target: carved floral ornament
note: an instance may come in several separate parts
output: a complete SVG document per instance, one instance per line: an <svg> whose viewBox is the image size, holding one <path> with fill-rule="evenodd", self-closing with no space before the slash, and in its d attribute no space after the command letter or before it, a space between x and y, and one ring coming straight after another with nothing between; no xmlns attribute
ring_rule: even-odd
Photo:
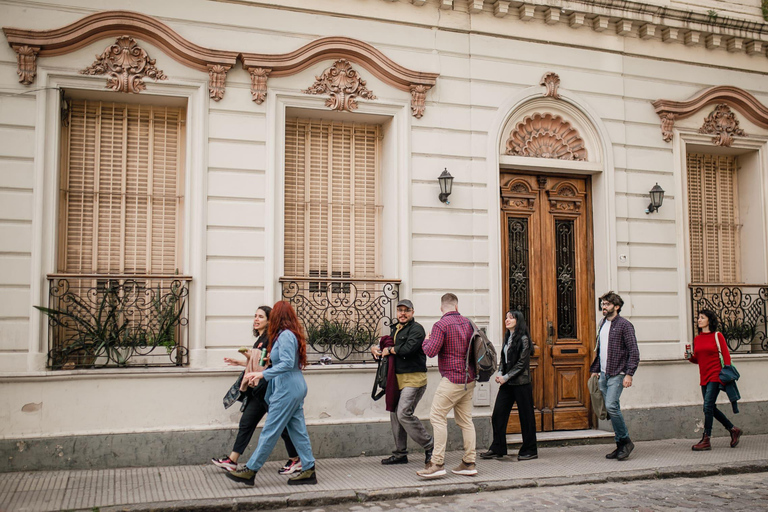
<svg viewBox="0 0 768 512"><path fill-rule="evenodd" d="M587 152L583 140L577 130L571 126L569 122L556 115L536 113L523 119L510 134L506 144L506 153L510 155L564 160L587 161Z"/></svg>
<svg viewBox="0 0 768 512"><path fill-rule="evenodd" d="M80 71L81 74L92 75L107 75L107 88L116 92L133 93L138 93L146 89L143 78L148 77L156 80L166 80L167 76L155 66L156 61L150 58L145 50L138 46L137 42L130 36L125 35L118 38L115 43L107 47L92 65Z"/></svg>
<svg viewBox="0 0 768 512"><path fill-rule="evenodd" d="M209 93L212 100L219 101L224 95L228 71L240 60L250 74L252 99L259 104L266 99L268 78L291 76L322 60L343 58L358 63L386 84L411 94L411 110L416 118L423 116L427 91L436 85L438 74L411 70L396 63L370 44L347 37L328 37L315 40L292 52L281 54L260 54L205 48L188 41L162 22L148 15L129 11L103 11L85 17L66 26L50 30L32 30L4 27L3 31L9 44L17 54L17 73L22 84L30 85L35 81L37 57L52 57L67 54L110 36L121 35L116 45L127 52L119 56L113 54L101 55L87 72L110 74L110 86L129 91L140 91L144 77L157 78L164 75L147 55L141 70L143 54L131 54L130 46L121 46L120 39L133 37L154 45L180 63L209 75ZM366 97L357 92L356 96Z"/></svg>
<svg viewBox="0 0 768 512"><path fill-rule="evenodd" d="M560 97L558 90L560 83L560 78L556 73L552 72L547 72L542 78L539 85L545 86L546 90L544 94L545 97L551 97L555 99L559 99Z"/></svg>
<svg viewBox="0 0 768 512"><path fill-rule="evenodd" d="M338 59L333 65L325 70L320 76L316 76L316 82L302 93L319 95L328 93L330 97L325 102L326 106L336 111L353 111L358 109L357 98L359 97L371 100L377 99L373 92L366 88L366 83L347 59Z"/></svg>
<svg viewBox="0 0 768 512"><path fill-rule="evenodd" d="M742 89L731 86L716 86L701 91L687 101L659 100L652 103L661 121L662 138L668 142L672 140L675 121L686 118L713 104L717 105L714 110L706 118L699 132L715 135L712 141L715 145L730 146L733 142L733 136L747 136L739 127L739 122L730 108L735 108L741 114L753 123L768 130L768 108L748 92Z"/></svg>
<svg viewBox="0 0 768 512"><path fill-rule="evenodd" d="M736 117L727 104L718 104L715 108L704 120L704 123L698 132L714 135L712 141L715 145L728 147L732 145L733 141L733 136L746 136L746 133L739 126L739 122Z"/></svg>

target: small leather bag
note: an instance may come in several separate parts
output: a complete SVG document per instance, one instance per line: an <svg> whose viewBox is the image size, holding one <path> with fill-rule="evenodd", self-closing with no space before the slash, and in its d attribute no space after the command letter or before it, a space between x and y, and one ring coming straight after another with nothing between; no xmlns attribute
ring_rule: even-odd
<svg viewBox="0 0 768 512"><path fill-rule="evenodd" d="M721 337L723 335L717 331L715 334L716 340L716 344L719 354L721 365L721 369L719 377L723 385L736 381L741 377L735 366L731 365L725 365L723 356L721 346L718 339L718 333ZM724 336L722 341L725 342Z"/></svg>
<svg viewBox="0 0 768 512"><path fill-rule="evenodd" d="M378 365L372 390L371 397L374 401L379 400L386 392L386 388L388 372L388 357L380 357L378 361ZM376 390L380 389L380 391Z"/></svg>

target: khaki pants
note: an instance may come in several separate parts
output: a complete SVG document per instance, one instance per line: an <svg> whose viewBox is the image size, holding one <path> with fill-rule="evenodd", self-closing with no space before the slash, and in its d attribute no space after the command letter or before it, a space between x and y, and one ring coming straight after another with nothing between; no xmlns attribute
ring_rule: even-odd
<svg viewBox="0 0 768 512"><path fill-rule="evenodd" d="M434 444L434 451L432 457L432 462L438 465L443 465L447 442L447 415L450 410L454 410L455 421L462 431L464 451L463 461L467 463L475 463L476 457L476 435L472 417L472 400L475 381L466 384L466 391L464 384L453 384L447 378L443 377L440 382L435 393L430 414L430 420L433 428Z"/></svg>

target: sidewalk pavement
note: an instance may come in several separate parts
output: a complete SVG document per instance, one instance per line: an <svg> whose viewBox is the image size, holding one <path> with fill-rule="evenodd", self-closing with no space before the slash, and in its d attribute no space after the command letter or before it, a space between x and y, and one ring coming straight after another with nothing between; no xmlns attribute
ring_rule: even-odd
<svg viewBox="0 0 768 512"><path fill-rule="evenodd" d="M278 462L268 462L256 477L256 485L252 487L233 482L226 478L222 470L211 465L7 473L0 474L0 512L65 510L134 511L164 510L227 511L276 508L288 506L326 506L338 503L466 493L523 487L565 485L673 477L697 477L710 475L768 471L768 435L742 436L739 447L731 450L727 436L713 439L713 450L705 452L692 452L690 446L696 442L690 439L639 442L627 461L606 460L603 456L613 448L607 444L539 448L539 459L520 463L515 457L486 461L478 458L478 476L472 477L452 475L433 480L422 480L414 473L423 467L423 454L414 452L408 465L382 466L379 457L366 457L318 460L318 485L288 487L286 478L277 474ZM460 463L461 454L453 451L446 456L446 470Z"/></svg>

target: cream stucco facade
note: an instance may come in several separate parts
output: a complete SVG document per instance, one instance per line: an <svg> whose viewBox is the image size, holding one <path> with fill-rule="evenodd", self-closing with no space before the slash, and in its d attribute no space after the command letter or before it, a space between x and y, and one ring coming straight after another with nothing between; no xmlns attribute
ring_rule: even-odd
<svg viewBox="0 0 768 512"><path fill-rule="evenodd" d="M723 152L699 129L711 106L675 121L670 142L664 140L656 100L685 101L712 86L733 85L768 106L768 36L758 0L628 3L622 7L603 2L425 0L346 0L307 2L299 0L154 2L137 0L123 7L158 20L195 45L235 53L286 54L321 38L340 36L365 42L405 69L440 75L426 93L423 117L413 116L411 94L371 70L370 63L349 59L378 99L358 101L359 108L345 117L380 120L384 127L381 169L384 204L383 278L400 280L400 295L414 300L417 319L428 329L439 317L439 297L448 290L459 295L461 312L487 328L493 340L501 341L503 320L502 252L499 183L500 168L591 177L594 289L597 294L613 289L625 297L624 315L635 324L642 361L633 386L622 398L635 437L693 436L701 416L697 369L683 360L684 345L692 338L685 157L692 148ZM339 55L325 57L294 73L268 78L264 103L253 102L251 78L239 61L226 74L226 90L218 102L209 93L209 73L183 64L160 45L134 37L169 78L163 81L145 80L147 90L130 98L187 105L182 273L192 276L189 303L189 365L183 368L46 370L47 322L33 306L45 303L49 291L46 275L55 272L59 158L59 89L122 102L125 95L105 92L105 77L79 74L116 38L112 33L55 56L39 55L34 84L18 83L16 52L9 44L0 44L0 443L6 468L65 465L78 458L61 439L102 439L94 451L122 442L133 451L145 439L204 439L203 449L227 449L240 412L222 409L221 397L238 374L221 361L251 339L251 319L256 306L279 300L282 273L285 118L292 111L327 113L324 97L302 93ZM372 365L338 364L308 367L307 421L316 436L320 456L389 450L389 419L382 402L371 402ZM747 283L768 283L768 127L733 108L747 137L739 137L727 151L742 154L752 173L742 198L751 219L743 258ZM536 111L557 114L579 130L589 156L585 162L505 155L506 140L519 121ZM2 26L30 30L54 30L104 10L104 3L91 0L35 1L0 0ZM760 418L768 403L765 369L768 352L737 356L745 420L752 431L766 431ZM439 202L436 176L446 167L455 178L449 205ZM648 191L657 181L667 193L661 210L647 215ZM487 424L494 390L486 386L476 401L475 414ZM540 79L550 71L560 76L559 99L546 95ZM430 387L417 412L426 419L438 373L430 371ZM646 418L671 421L669 429L642 430ZM194 453L172 460L201 462L218 453ZM22 448L38 442L47 448L39 452ZM341 434L354 441L347 446L333 436ZM120 464L131 464L129 455L119 455Z"/></svg>

